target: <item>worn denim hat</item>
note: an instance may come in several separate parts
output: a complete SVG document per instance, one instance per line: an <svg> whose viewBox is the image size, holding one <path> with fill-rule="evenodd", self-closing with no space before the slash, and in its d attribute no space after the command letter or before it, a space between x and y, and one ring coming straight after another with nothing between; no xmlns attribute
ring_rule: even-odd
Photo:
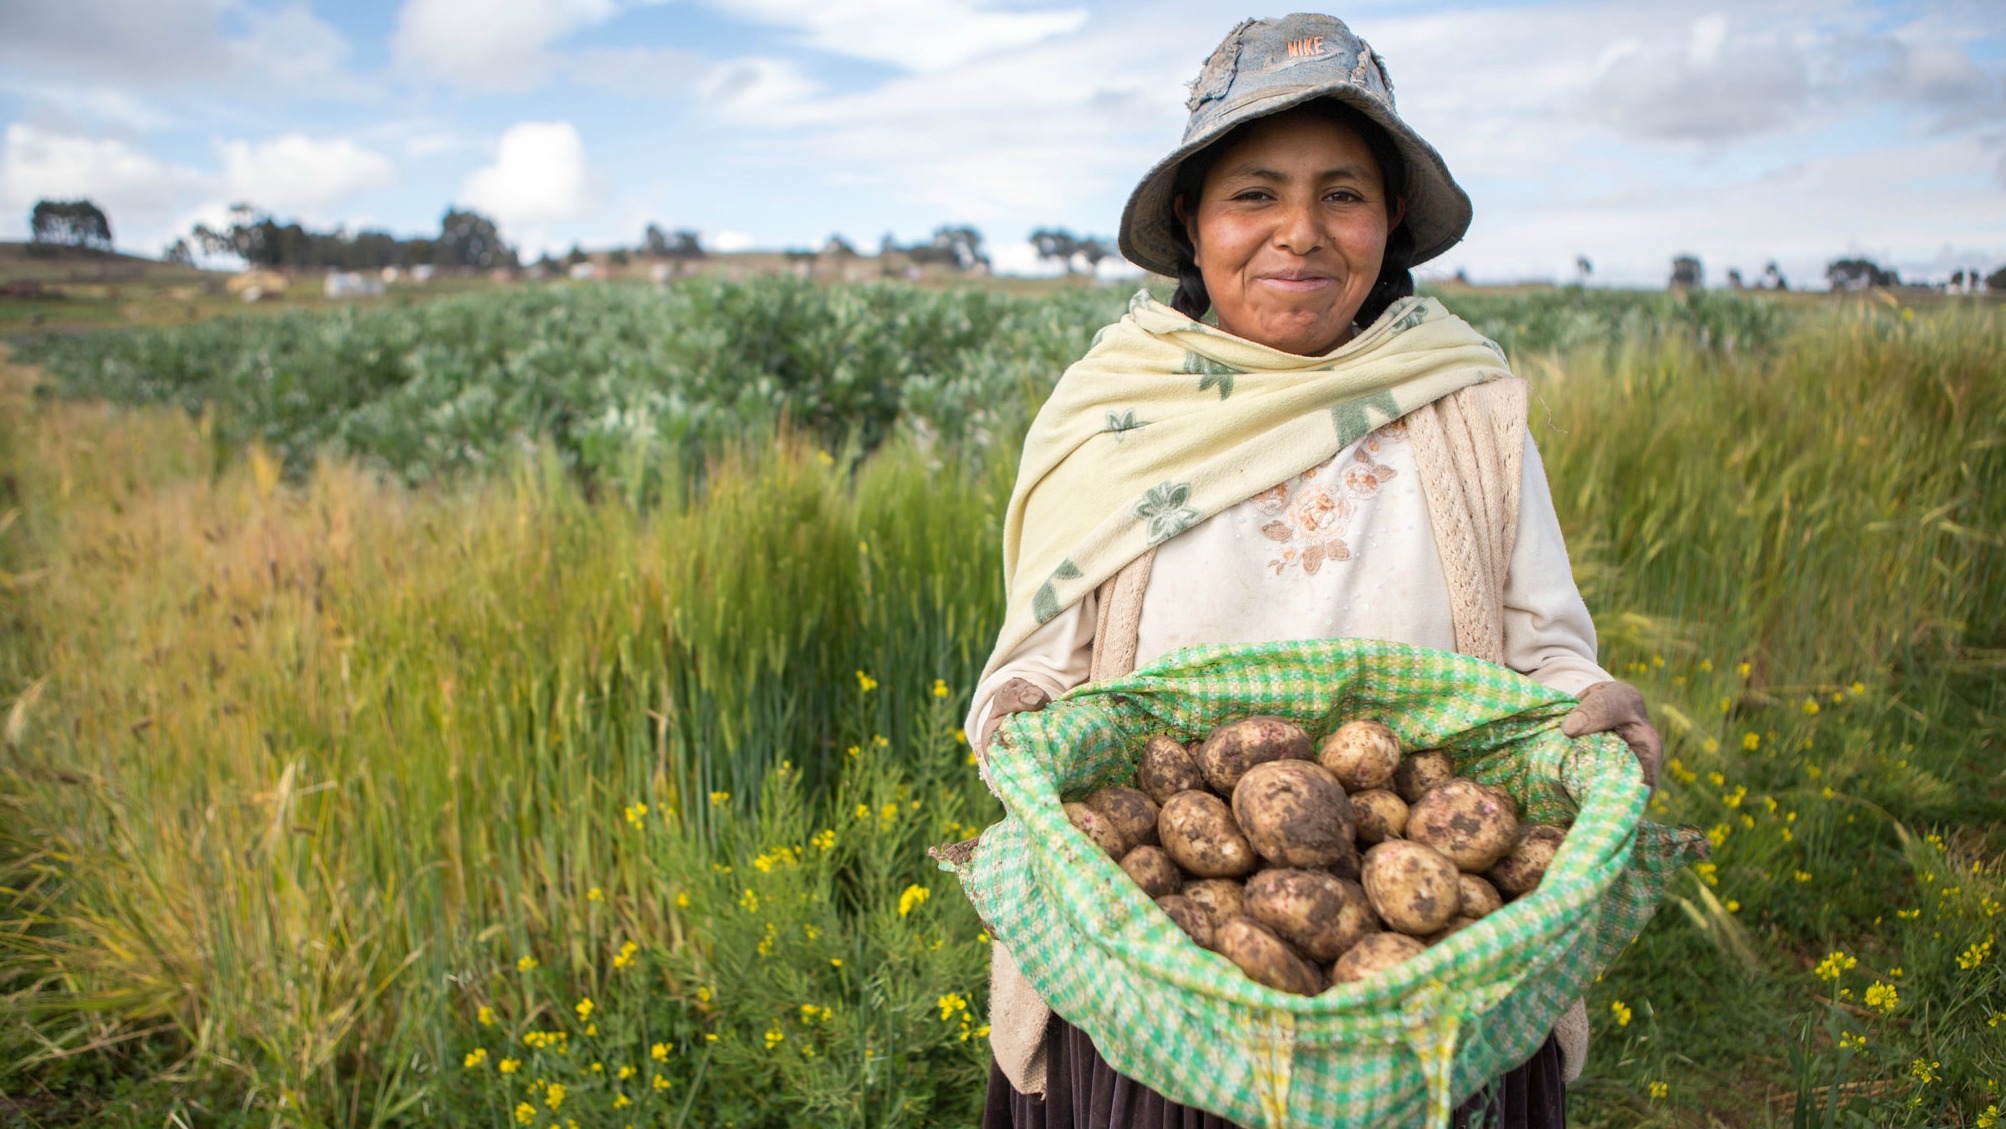
<svg viewBox="0 0 2006 1129"><path fill-rule="evenodd" d="M1406 165L1405 220L1415 241L1415 264L1442 254L1462 238L1472 218L1471 201L1453 179L1439 153L1398 117L1390 80L1380 57L1341 21L1328 15L1297 13L1277 19L1246 20L1237 25L1207 59L1186 103L1191 112L1181 145L1146 174L1132 194L1120 219L1119 250L1130 262L1161 275L1176 277L1179 254L1177 220L1172 209L1173 186L1180 163L1243 123L1322 98L1335 99L1355 108L1384 129Z"/></svg>

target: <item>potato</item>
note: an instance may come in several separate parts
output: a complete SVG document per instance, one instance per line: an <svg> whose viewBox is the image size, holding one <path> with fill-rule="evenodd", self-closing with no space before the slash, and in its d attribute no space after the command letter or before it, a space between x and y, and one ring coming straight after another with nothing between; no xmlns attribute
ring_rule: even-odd
<svg viewBox="0 0 2006 1129"><path fill-rule="evenodd" d="M1423 938L1426 945L1431 946L1445 940L1457 932L1477 923L1478 918L1458 914L1446 925L1440 930Z"/></svg>
<svg viewBox="0 0 2006 1129"><path fill-rule="evenodd" d="M1228 917L1245 914L1245 908L1242 882L1232 878L1209 878L1187 882L1181 892L1185 897L1207 910L1214 921L1221 921Z"/></svg>
<svg viewBox="0 0 2006 1129"><path fill-rule="evenodd" d="M1362 877L1362 859L1356 843L1347 841L1343 846L1343 851L1340 857L1325 868L1336 877L1357 881Z"/></svg>
<svg viewBox="0 0 2006 1129"><path fill-rule="evenodd" d="M1246 913L1266 926L1312 960L1329 963L1364 937L1380 929L1362 888L1356 883L1318 871L1276 868L1258 872L1245 884Z"/></svg>
<svg viewBox="0 0 2006 1129"><path fill-rule="evenodd" d="M1135 785L1159 806L1178 792L1203 788L1205 784L1204 775L1193 752L1168 736L1158 735L1150 739L1146 745L1136 772Z"/></svg>
<svg viewBox="0 0 2006 1129"><path fill-rule="evenodd" d="M1381 787L1353 792L1349 798L1353 807L1356 839L1367 844L1378 843L1387 839L1403 837L1409 814L1408 804L1395 792Z"/></svg>
<svg viewBox="0 0 2006 1129"><path fill-rule="evenodd" d="M1219 923L1214 933L1214 948L1256 981L1282 991L1303 995L1315 995L1323 989L1323 974L1307 962L1274 933L1253 918L1235 915Z"/></svg>
<svg viewBox="0 0 2006 1129"><path fill-rule="evenodd" d="M1503 902L1496 888L1483 877L1467 873L1458 874L1459 907L1457 915L1475 918L1481 918L1502 908Z"/></svg>
<svg viewBox="0 0 2006 1129"><path fill-rule="evenodd" d="M1454 761L1444 750L1426 750L1409 755L1401 761L1394 774L1392 787L1411 806L1430 790L1454 778Z"/></svg>
<svg viewBox="0 0 2006 1129"><path fill-rule="evenodd" d="M1399 740L1390 728L1376 721L1354 720L1341 726L1324 740L1318 751L1317 762L1337 776L1348 792L1384 788L1388 786L1401 759L1402 752Z"/></svg>
<svg viewBox="0 0 2006 1129"><path fill-rule="evenodd" d="M1232 795L1232 810L1254 851L1271 864L1286 867L1324 867L1341 858L1353 835L1352 808L1343 788L1331 773L1310 761L1278 760L1254 765L1242 775Z"/></svg>
<svg viewBox="0 0 2006 1129"><path fill-rule="evenodd" d="M1517 802L1504 790L1465 779L1454 779L1434 787L1413 804L1409 814L1405 838L1436 848L1465 872L1484 873L1510 850L1518 837Z"/></svg>
<svg viewBox="0 0 2006 1129"><path fill-rule="evenodd" d="M1156 824L1159 812L1158 805L1144 793L1133 788L1116 785L1102 788L1086 797L1087 806L1102 815L1122 834L1124 841L1132 846L1154 845L1158 843Z"/></svg>
<svg viewBox="0 0 2006 1129"><path fill-rule="evenodd" d="M1311 760L1312 746L1306 733L1294 724L1276 717L1254 716L1226 724L1214 730L1197 752L1198 763L1210 788L1221 796L1230 796L1242 775L1256 764L1285 759Z"/></svg>
<svg viewBox="0 0 2006 1129"><path fill-rule="evenodd" d="M1407 840L1388 840L1372 847L1364 856L1363 885L1374 910L1389 927L1413 936L1424 936L1442 928L1456 913L1460 905L1457 881L1458 871L1453 862L1431 847Z"/></svg>
<svg viewBox="0 0 2006 1129"><path fill-rule="evenodd" d="M1159 837L1163 848L1175 862L1187 872L1200 878L1239 877L1252 872L1258 864L1258 857L1250 846L1225 801L1207 792L1192 790L1178 793L1164 803L1159 816Z"/></svg>
<svg viewBox="0 0 2006 1129"><path fill-rule="evenodd" d="M1115 859L1120 859L1126 852L1129 846L1120 833L1110 821L1083 803L1067 802L1062 806L1069 821L1091 841Z"/></svg>
<svg viewBox="0 0 2006 1129"><path fill-rule="evenodd" d="M1421 942L1403 934L1382 932L1367 936L1340 957L1335 963L1332 970L1333 981L1339 983L1356 982L1396 966L1406 960L1425 951L1425 947Z"/></svg>
<svg viewBox="0 0 2006 1129"><path fill-rule="evenodd" d="M1156 903L1196 944L1208 949L1213 947L1215 936L1214 918L1204 907L1181 895L1172 894L1155 898Z"/></svg>
<svg viewBox="0 0 2006 1129"><path fill-rule="evenodd" d="M1183 874L1160 847L1151 845L1133 847L1120 861L1121 868L1153 899L1179 893L1183 884Z"/></svg>
<svg viewBox="0 0 2006 1129"><path fill-rule="evenodd" d="M1564 838L1564 830L1553 825L1535 824L1526 827L1508 854L1491 869L1488 876L1491 883L1503 894L1514 897L1521 896L1537 888Z"/></svg>

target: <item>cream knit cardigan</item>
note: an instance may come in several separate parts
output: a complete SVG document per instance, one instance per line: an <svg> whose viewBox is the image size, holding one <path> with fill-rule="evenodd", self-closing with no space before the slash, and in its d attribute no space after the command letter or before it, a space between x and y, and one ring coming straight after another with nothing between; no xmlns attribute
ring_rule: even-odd
<svg viewBox="0 0 2006 1129"><path fill-rule="evenodd" d="M1448 587L1457 651L1494 662L1504 661L1503 594L1516 531L1527 412L1527 387L1522 379L1512 378L1468 387L1407 414L1408 433ZM992 947L991 1045L999 1067L1020 1093L1042 1094L1046 1087L1044 1035L1051 1010L999 943ZM1134 668L1142 604L1155 552L1152 548L1100 587L1089 679L1096 681L1129 673ZM1556 1026L1568 1082L1578 1077L1585 1057L1588 1031L1585 1010L1578 1001Z"/></svg>

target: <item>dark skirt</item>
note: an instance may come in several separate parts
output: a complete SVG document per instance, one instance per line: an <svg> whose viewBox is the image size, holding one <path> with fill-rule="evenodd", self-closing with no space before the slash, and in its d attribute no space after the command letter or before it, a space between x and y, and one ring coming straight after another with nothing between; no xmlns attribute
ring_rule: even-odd
<svg viewBox="0 0 2006 1129"><path fill-rule="evenodd" d="M1053 1013L1046 1030L1047 1092L1042 1098L1020 1094L993 1062L990 1070L982 1129L1240 1129L1225 1118L1174 1102L1109 1067L1086 1034ZM1561 1053L1551 1034L1537 1051L1523 1064L1500 1077L1457 1110L1453 1122L1455 1129L1565 1129L1565 1103Z"/></svg>

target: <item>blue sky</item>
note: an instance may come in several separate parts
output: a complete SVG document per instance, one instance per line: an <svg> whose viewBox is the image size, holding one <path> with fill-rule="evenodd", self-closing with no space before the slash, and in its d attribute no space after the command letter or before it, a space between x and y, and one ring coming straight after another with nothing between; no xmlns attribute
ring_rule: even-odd
<svg viewBox="0 0 2006 1129"><path fill-rule="evenodd" d="M1237 17L1273 13L1170 0L412 0L338 4L322 0L0 0L0 238L22 238L35 199L89 195L109 210L121 248L148 254L239 199L309 223L430 233L449 202L483 209L527 252L634 245L648 222L698 229L714 247L808 247L836 232L867 248L887 233L911 242L948 223L974 223L1002 269L1040 268L1023 237L1040 225L1111 235L1133 181L1179 138L1185 83ZM1774 259L1797 284L1815 283L1829 258L1864 253L1919 279L2006 264L2006 7L1995 0L1907 3L1834 0L1398 3L1376 0L1336 10L1388 60L1403 115L1439 149L1476 204L1470 236L1426 269L1489 281L1573 278L1576 256L1587 256L1599 284L1662 285L1673 254L1698 253L1716 284L1732 266L1751 276Z"/></svg>

